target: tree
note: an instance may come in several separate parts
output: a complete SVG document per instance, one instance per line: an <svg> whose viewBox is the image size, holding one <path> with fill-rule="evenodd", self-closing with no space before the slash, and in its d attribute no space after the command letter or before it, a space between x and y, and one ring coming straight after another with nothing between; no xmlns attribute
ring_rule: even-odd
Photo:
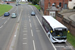
<svg viewBox="0 0 75 50"><path fill-rule="evenodd" d="M39 2L39 0L32 0L33 5L34 4L38 4Z"/></svg>

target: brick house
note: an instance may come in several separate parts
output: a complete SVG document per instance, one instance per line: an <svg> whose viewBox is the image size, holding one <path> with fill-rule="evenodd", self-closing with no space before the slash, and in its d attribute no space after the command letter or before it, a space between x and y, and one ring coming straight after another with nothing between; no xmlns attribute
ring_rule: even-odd
<svg viewBox="0 0 75 50"><path fill-rule="evenodd" d="M54 5L58 8L59 8L63 9L61 8L67 9L68 7L68 0L40 0L40 5L42 9L44 14L46 15L46 11L48 8L49 7L53 5Z"/></svg>

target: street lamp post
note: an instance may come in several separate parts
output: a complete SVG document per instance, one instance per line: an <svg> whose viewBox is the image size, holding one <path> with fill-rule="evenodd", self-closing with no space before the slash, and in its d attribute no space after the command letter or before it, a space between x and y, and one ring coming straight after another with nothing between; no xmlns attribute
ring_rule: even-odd
<svg viewBox="0 0 75 50"><path fill-rule="evenodd" d="M18 0L16 0L17 8L17 17L18 15L18 4L19 4Z"/></svg>

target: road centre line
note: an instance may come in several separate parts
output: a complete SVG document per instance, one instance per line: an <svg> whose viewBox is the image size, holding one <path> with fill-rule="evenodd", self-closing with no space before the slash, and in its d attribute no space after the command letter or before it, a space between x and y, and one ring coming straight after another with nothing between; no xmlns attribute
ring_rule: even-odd
<svg viewBox="0 0 75 50"><path fill-rule="evenodd" d="M29 21L30 22L31 22L30 18Z"/></svg>
<svg viewBox="0 0 75 50"><path fill-rule="evenodd" d="M38 21L41 26L47 37L52 45L54 49L55 50L57 50L53 43L51 41L46 33L46 32L41 23L36 14L36 17Z"/></svg>
<svg viewBox="0 0 75 50"><path fill-rule="evenodd" d="M51 41L46 33L46 32L41 23L36 14L36 17L38 21L41 26L47 37L52 45L54 49L55 50L57 50L54 45ZM30 5L29 7L34 11L32 7Z"/></svg>
<svg viewBox="0 0 75 50"><path fill-rule="evenodd" d="M29 5L29 8L30 6L33 11L34 11L32 7Z"/></svg>
<svg viewBox="0 0 75 50"><path fill-rule="evenodd" d="M31 23L30 22L30 27L32 27Z"/></svg>
<svg viewBox="0 0 75 50"><path fill-rule="evenodd" d="M28 38L24 38L22 39L26 39Z"/></svg>
<svg viewBox="0 0 75 50"><path fill-rule="evenodd" d="M34 50L36 50L35 43L33 39L33 44Z"/></svg>
<svg viewBox="0 0 75 50"><path fill-rule="evenodd" d="M33 37L33 31L31 29L31 34Z"/></svg>

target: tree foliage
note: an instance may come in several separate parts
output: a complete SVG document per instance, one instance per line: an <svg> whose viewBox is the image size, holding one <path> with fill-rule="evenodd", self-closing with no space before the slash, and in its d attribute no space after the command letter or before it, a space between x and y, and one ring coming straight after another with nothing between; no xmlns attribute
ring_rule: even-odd
<svg viewBox="0 0 75 50"><path fill-rule="evenodd" d="M31 1L34 5L39 3L39 0L29 0L27 1Z"/></svg>

